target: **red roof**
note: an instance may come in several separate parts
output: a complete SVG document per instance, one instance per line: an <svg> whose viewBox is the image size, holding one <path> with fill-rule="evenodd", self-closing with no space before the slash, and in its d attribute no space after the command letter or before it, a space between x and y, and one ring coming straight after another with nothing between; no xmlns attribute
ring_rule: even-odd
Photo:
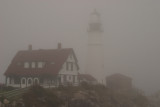
<svg viewBox="0 0 160 107"><path fill-rule="evenodd" d="M97 81L94 77L88 74L79 74L79 79L82 80L84 79L88 81Z"/></svg>
<svg viewBox="0 0 160 107"><path fill-rule="evenodd" d="M6 76L12 75L21 76L26 75L24 76L30 75L34 76L35 75L56 75L61 70L62 66L67 59L70 54L74 54L73 55L76 61L77 68L79 68L78 66L76 57L72 48L67 48L65 49L59 49L41 50L30 50L20 51L16 54L8 68L5 73ZM37 62L40 61L45 62L45 67L41 68L24 68L24 62ZM22 65L18 65L19 62ZM54 64L50 64L53 62L54 62Z"/></svg>

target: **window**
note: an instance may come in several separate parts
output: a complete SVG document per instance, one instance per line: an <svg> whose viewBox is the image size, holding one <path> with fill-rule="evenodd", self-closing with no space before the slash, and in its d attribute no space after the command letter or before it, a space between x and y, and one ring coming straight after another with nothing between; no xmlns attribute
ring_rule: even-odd
<svg viewBox="0 0 160 107"><path fill-rule="evenodd" d="M58 80L60 84L61 82L61 77L59 75Z"/></svg>
<svg viewBox="0 0 160 107"><path fill-rule="evenodd" d="M37 78L36 80L35 78L34 83L37 84L39 83Z"/></svg>
<svg viewBox="0 0 160 107"><path fill-rule="evenodd" d="M29 62L25 62L24 64L24 68L29 68Z"/></svg>
<svg viewBox="0 0 160 107"><path fill-rule="evenodd" d="M53 84L56 82L53 80L50 82Z"/></svg>
<svg viewBox="0 0 160 107"><path fill-rule="evenodd" d="M22 79L22 84L25 84L26 81L24 80L26 79Z"/></svg>
<svg viewBox="0 0 160 107"><path fill-rule="evenodd" d="M43 68L45 64L44 62L38 62L38 68Z"/></svg>
<svg viewBox="0 0 160 107"><path fill-rule="evenodd" d="M73 83L75 83L75 75L73 75Z"/></svg>
<svg viewBox="0 0 160 107"><path fill-rule="evenodd" d="M66 62L66 69L68 72L69 68L69 62Z"/></svg>
<svg viewBox="0 0 160 107"><path fill-rule="evenodd" d="M70 74L68 77L68 80L71 80L72 78L72 76Z"/></svg>
<svg viewBox="0 0 160 107"><path fill-rule="evenodd" d="M12 82L10 77L9 82L10 85Z"/></svg>
<svg viewBox="0 0 160 107"><path fill-rule="evenodd" d="M20 84L20 78L16 77L15 79L14 77L14 83L16 84Z"/></svg>
<svg viewBox="0 0 160 107"><path fill-rule="evenodd" d="M31 65L32 68L35 68L36 67L36 63L34 62L32 62Z"/></svg>
<svg viewBox="0 0 160 107"><path fill-rule="evenodd" d="M63 75L64 82L66 82L67 81L66 76L67 75Z"/></svg>
<svg viewBox="0 0 160 107"><path fill-rule="evenodd" d="M71 62L71 71L73 71L73 62Z"/></svg>
<svg viewBox="0 0 160 107"><path fill-rule="evenodd" d="M31 84L32 82L32 80L30 78L28 81L28 84Z"/></svg>
<svg viewBox="0 0 160 107"><path fill-rule="evenodd" d="M66 70L69 71L73 71L73 62L67 62L66 65Z"/></svg>

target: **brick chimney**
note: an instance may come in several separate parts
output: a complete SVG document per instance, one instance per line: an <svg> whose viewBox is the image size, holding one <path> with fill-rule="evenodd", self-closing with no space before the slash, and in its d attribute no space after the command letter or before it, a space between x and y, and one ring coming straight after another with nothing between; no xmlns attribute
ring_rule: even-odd
<svg viewBox="0 0 160 107"><path fill-rule="evenodd" d="M32 51L32 47L31 43L28 47L28 50L31 51Z"/></svg>
<svg viewBox="0 0 160 107"><path fill-rule="evenodd" d="M62 47L61 43L58 43L58 49L61 49Z"/></svg>

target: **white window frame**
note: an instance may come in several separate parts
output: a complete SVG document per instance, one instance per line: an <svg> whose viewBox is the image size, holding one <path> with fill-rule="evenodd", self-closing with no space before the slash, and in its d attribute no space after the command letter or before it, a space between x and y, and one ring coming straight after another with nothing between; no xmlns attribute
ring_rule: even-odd
<svg viewBox="0 0 160 107"><path fill-rule="evenodd" d="M31 68L36 68L36 62L32 62L31 64Z"/></svg>
<svg viewBox="0 0 160 107"><path fill-rule="evenodd" d="M72 62L66 62L66 71L73 71L74 69L74 63Z"/></svg>
<svg viewBox="0 0 160 107"><path fill-rule="evenodd" d="M30 67L30 63L28 62L24 62L24 68L29 68Z"/></svg>
<svg viewBox="0 0 160 107"><path fill-rule="evenodd" d="M38 68L43 68L45 64L45 62L38 62L37 67Z"/></svg>

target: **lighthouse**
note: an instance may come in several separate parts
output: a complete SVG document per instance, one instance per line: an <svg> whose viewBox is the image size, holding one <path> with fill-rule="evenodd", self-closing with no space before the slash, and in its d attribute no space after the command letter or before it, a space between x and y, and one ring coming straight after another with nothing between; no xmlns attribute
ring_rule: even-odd
<svg viewBox="0 0 160 107"><path fill-rule="evenodd" d="M101 20L100 15L95 9L94 12L91 13L90 16L89 24L87 32L88 34L87 50L87 54L86 61L87 59L86 66L86 73L91 75L95 77L98 81L98 82L103 84L104 82L104 53L103 36L103 32Z"/></svg>

